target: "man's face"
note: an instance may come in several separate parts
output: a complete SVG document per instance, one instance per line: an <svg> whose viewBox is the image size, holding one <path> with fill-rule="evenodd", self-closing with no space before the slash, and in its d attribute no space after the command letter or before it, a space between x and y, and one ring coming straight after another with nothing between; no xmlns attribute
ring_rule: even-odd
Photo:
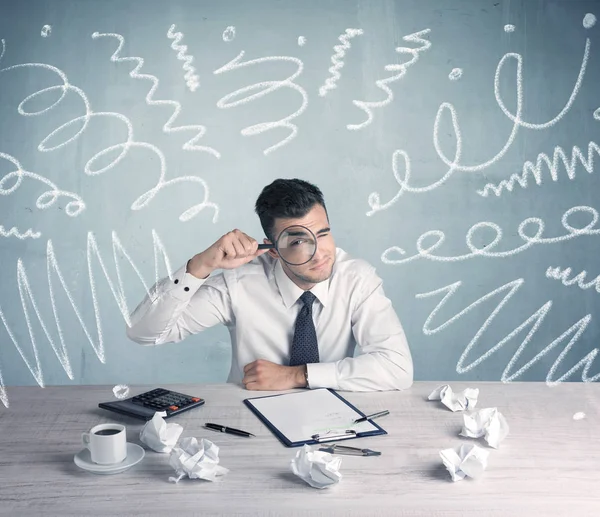
<svg viewBox="0 0 600 517"><path fill-rule="evenodd" d="M331 275L335 260L336 248L334 240L329 227L329 223L325 209L319 204L315 204L309 212L303 218L283 219L276 219L274 233L274 239L286 228L293 225L300 225L310 229L317 238L317 246L315 254L311 260L305 264L299 265L290 265L281 260L284 271L300 288L309 289L312 285L328 279ZM278 257L276 250L270 250L273 256Z"/></svg>

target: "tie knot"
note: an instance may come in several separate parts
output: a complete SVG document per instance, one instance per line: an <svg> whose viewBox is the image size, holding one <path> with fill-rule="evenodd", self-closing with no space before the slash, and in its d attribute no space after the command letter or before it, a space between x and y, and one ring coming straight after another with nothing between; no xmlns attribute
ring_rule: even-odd
<svg viewBox="0 0 600 517"><path fill-rule="evenodd" d="M311 307L316 297L312 292L308 291L304 292L300 298L300 299L306 306Z"/></svg>

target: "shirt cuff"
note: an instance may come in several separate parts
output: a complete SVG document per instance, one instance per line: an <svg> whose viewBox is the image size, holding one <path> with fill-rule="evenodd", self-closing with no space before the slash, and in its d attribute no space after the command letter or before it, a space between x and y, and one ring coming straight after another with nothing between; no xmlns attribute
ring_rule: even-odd
<svg viewBox="0 0 600 517"><path fill-rule="evenodd" d="M181 302L189 301L198 290L206 281L208 279L200 279L189 273L187 273L187 263L173 274L172 279L167 278L166 281L171 287L167 289L170 296Z"/></svg>
<svg viewBox="0 0 600 517"><path fill-rule="evenodd" d="M308 381L310 389L323 388L338 389L338 384L337 365L333 361L332 363L311 363L307 364Z"/></svg>

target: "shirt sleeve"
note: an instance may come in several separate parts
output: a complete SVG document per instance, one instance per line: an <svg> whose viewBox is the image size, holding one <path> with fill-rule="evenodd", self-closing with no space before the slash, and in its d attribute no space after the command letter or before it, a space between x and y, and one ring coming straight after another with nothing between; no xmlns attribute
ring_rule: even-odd
<svg viewBox="0 0 600 517"><path fill-rule="evenodd" d="M142 345L157 345L170 342L179 342L191 334L195 334L220 323L230 325L233 319L232 307L228 289L222 274L218 274L203 280L187 273L185 264L173 274L172 278L166 277L155 284L143 300L131 314L130 324L125 327L128 338Z"/></svg>
<svg viewBox="0 0 600 517"><path fill-rule="evenodd" d="M413 363L409 347L402 326L389 298L385 295L382 285L382 281L371 266L368 272L361 272L362 279L357 287L358 297L352 313L352 331L359 348L359 354L355 357L329 363L316 363L307 365L309 383L311 388L326 387L340 390L355 391L374 391L401 390L409 388L413 382Z"/></svg>

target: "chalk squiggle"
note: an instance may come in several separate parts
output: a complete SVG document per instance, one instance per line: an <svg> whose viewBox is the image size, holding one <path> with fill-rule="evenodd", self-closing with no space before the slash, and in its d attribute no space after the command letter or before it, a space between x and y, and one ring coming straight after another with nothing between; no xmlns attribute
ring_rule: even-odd
<svg viewBox="0 0 600 517"><path fill-rule="evenodd" d="M176 120L182 109L180 102L169 100L155 100L153 97L155 92L159 85L159 81L157 77L153 75L139 73L144 64L144 59L139 57L120 57L121 52L124 45L124 39L122 35L114 33L100 33L96 32L92 34L92 38L96 39L106 37L115 38L119 43L118 47L109 60L116 63L125 62L133 62L137 63L136 67L128 74L132 79L141 79L150 81L152 86L145 98L147 104L153 106L170 106L175 110L163 127L163 131L167 133L173 133L183 131L194 131L198 133L183 145L183 150L206 152L220 159L220 153L211 147L196 145L206 132L206 128L201 125L191 125L172 127L172 123Z"/></svg>
<svg viewBox="0 0 600 517"><path fill-rule="evenodd" d="M573 104L580 89L586 71L591 45L590 40L586 39L584 54L577 79L569 99L560 112L554 118L542 123L533 123L525 121L521 118L523 110L523 57L517 53L508 53L503 56L497 65L494 81L494 90L496 102L506 116L514 123L510 134L502 149L494 156L488 160L475 165L461 165L462 151L462 138L456 110L452 104L445 102L441 104L436 115L433 130L433 142L438 156L449 168L445 174L438 180L426 186L416 187L410 185L412 171L408 153L403 150L396 150L393 155L394 167L394 175L400 187L394 198L385 205L381 205L379 193L374 192L369 195L368 201L373 213L392 206L401 196L404 192L421 193L433 190L444 184L456 171L471 172L480 171L499 161L508 151L515 139L520 127L538 130L545 129L555 124L564 117ZM517 105L515 114L510 113L503 103L500 92L500 79L505 65L509 59L514 59L517 63L516 86ZM441 149L439 138L442 116L445 112L449 113L456 144L453 159L448 158ZM404 178L400 177L395 161L401 156L404 160Z"/></svg>
<svg viewBox="0 0 600 517"><path fill-rule="evenodd" d="M338 39L343 45L334 45L335 54L330 58L333 66L328 69L332 77L327 78L324 85L319 88L319 95L323 97L327 94L328 90L336 89L337 85L337 81L340 79L341 75L339 71L344 65L343 59L347 49L348 51L351 47L349 40L355 37L363 34L363 30L359 29L347 28L344 34L340 35Z"/></svg>
<svg viewBox="0 0 600 517"><path fill-rule="evenodd" d="M29 282L27 272L22 260L18 258L17 267L17 280L23 313L28 329L33 352L35 365L31 363L10 327L0 306L0 318L12 342L39 386L44 387L43 371L39 356L38 343L32 324L32 315L36 318L61 365L71 381L74 377L66 346L66 342L56 301L53 276L57 277L64 292L87 338L100 362L104 364L106 361L100 309L96 288L97 283L93 271L94 258L99 265L125 322L131 326L130 318L120 266L120 256L126 258L143 285L147 295L150 290L138 268L123 246L115 231L112 231L112 248L116 274L116 282L112 280L99 250L94 234L88 231L87 240L87 261L89 282L96 326L96 339L92 336L71 293L68 288L57 259L52 241L47 240L47 268L48 290L58 337L59 345L54 340L39 310ZM165 247L156 231L152 229L155 267L155 283L159 278L159 258L162 257L169 276L171 278L172 270ZM0 371L0 401L8 408L10 404ZM30 312L33 307L34 315Z"/></svg>
<svg viewBox="0 0 600 517"><path fill-rule="evenodd" d="M4 159L12 163L17 169L8 173L0 180L0 195L10 195L18 189L26 177L39 181L50 187L50 189L39 196L36 201L36 207L41 210L49 208L62 196L73 199L67 203L65 207L65 211L69 217L76 217L84 211L86 206L81 197L74 193L61 190L50 180L43 176L25 170L17 159L8 154L0 152L0 159ZM15 183L8 188L4 187L6 183L16 177ZM6 70L4 68L0 73Z"/></svg>
<svg viewBox="0 0 600 517"><path fill-rule="evenodd" d="M517 233L525 243L515 249L504 251L493 251L502 239L502 230L497 224L485 221L478 222L469 229L466 236L466 244L471 253L455 256L436 256L431 253L442 245L446 237L444 232L439 230L431 230L424 233L419 237L416 244L417 254L404 259L394 259L389 256L395 253L402 255L406 254L404 249L394 246L385 250L381 257L382 262L392 265L399 265L414 261L420 258L442 262L456 262L477 257L500 258L512 256L522 252L537 244L550 244L570 240L583 235L600 235L600 229L595 227L599 219L599 214L594 208L587 206L577 206L571 208L564 213L561 219L562 226L568 232L565 236L542 238L545 227L544 221L536 217L531 217L522 221L518 227ZM493 241L479 249L473 241L477 231L482 229L490 229L495 233ZM593 219L583 228L575 228L569 222L569 218L576 213L590 213ZM527 235L526 228L532 224L535 229L535 235ZM434 237L436 241L424 248L424 241L430 237Z"/></svg>
<svg viewBox="0 0 600 517"><path fill-rule="evenodd" d="M600 155L600 148L595 142L590 141L588 145L587 160L584 156L581 150L578 146L573 146L570 161L567 157L565 151L559 146L555 146L552 161L546 153L538 154L536 162L526 161L523 165L521 174L512 174L509 179L503 180L496 184L492 183L487 184L481 189L476 192L483 197L488 197L491 192L498 197L505 191L512 192L517 184L525 190L529 185L529 180L532 176L538 186L542 184L542 166L546 165L550 173L552 181L556 182L558 179L558 167L561 162L566 170L568 180L574 180L576 173L576 166L579 161L589 175L594 172L594 153Z"/></svg>
<svg viewBox="0 0 600 517"><path fill-rule="evenodd" d="M245 136L257 135L275 128L286 128L292 132L284 139L262 152L266 155L287 144L297 135L298 127L290 122L299 116L306 110L308 103L308 97L305 90L293 82L302 73L304 66L300 59L288 56L271 56L259 58L244 62L239 62L246 52L242 51L232 60L213 72L215 75L241 68L267 62L291 62L297 65L297 69L295 73L283 80L259 82L239 89L222 97L217 103L218 108L231 108L257 99L284 87L290 88L298 92L302 97L302 103L299 109L290 115L275 122L260 123L242 129L241 134ZM258 91L248 96L239 98L243 93Z"/></svg>
<svg viewBox="0 0 600 517"><path fill-rule="evenodd" d="M20 233L18 229L14 227L7 231L1 224L0 227L0 237L4 237L8 238L13 236L20 240L24 240L28 238L35 239L39 238L41 236L41 232L34 232L31 228L27 230L23 233Z"/></svg>
<svg viewBox="0 0 600 517"><path fill-rule="evenodd" d="M159 158L160 166L160 176L156 185L136 199L131 206L131 210L139 210L143 208L164 188L182 182L200 183L204 190L204 198L202 202L187 209L178 217L182 221L188 221L205 208L210 208L214 210L213 222L217 221L219 206L208 201L209 192L208 187L204 180L196 176L179 177L166 181L166 158L160 149L153 145L145 142L136 142L134 138L133 127L129 119L120 113L112 112L94 112L84 91L77 87L70 84L66 75L62 70L48 64L36 63L25 63L1 69L0 73L10 70L36 68L52 72L60 78L62 84L45 88L26 97L18 106L18 112L24 116L38 116L53 109L64 99L68 92L75 92L83 102L86 113L63 124L50 133L38 146L38 150L42 152L48 152L58 149L75 141L86 129L91 119L101 117L119 120L127 127L127 140L122 143L110 146L94 155L85 165L84 172L88 175L99 175L113 168L128 154L131 148L139 148L150 150ZM38 207L41 198L50 197L51 205L58 195L70 195L77 199L66 206L69 212L69 206L75 206L75 210L70 210L75 215L79 214L76 209L82 202L78 196L60 191L50 182L44 178L25 171L18 165L19 171L10 173L11 177L15 175L19 177L18 186L22 176L31 176L52 186L53 191L43 194L38 200ZM47 108L32 112L26 111L25 106L28 102L42 95L60 90L60 97ZM53 146L48 144L57 134L75 124L81 124L80 128L73 136ZM119 153L110 163L102 168L94 169L96 161L115 152ZM16 164L19 164L6 154L2 156ZM11 192L17 186L12 186Z"/></svg>
<svg viewBox="0 0 600 517"><path fill-rule="evenodd" d="M593 382L600 379L600 373L590 378L589 371L599 351L596 347L566 373L557 380L553 380L559 367L566 356L587 328L592 318L590 313L583 317L553 341L517 371L512 373L517 361L536 334L551 309L553 303L550 299L516 328L486 352L469 364L465 365L468 355L477 344L483 334L510 299L517 293L524 283L524 279L520 278L505 284L480 298L437 327L432 328L431 323L444 306L458 291L462 284L462 280L430 292L417 294L416 298L421 299L444 294L442 299L427 318L423 326L423 334L432 335L442 331L456 321L470 312L481 304L501 293L506 293L501 301L487 318L466 347L457 363L456 370L459 374L465 373L473 369L527 328L531 327L526 336L502 373L501 381L505 383L511 382L522 375L532 366L553 349L570 337L569 341L551 367L546 378L547 386L555 386L568 378L583 367L581 381L586 382Z"/></svg>
<svg viewBox="0 0 600 517"><path fill-rule="evenodd" d="M367 119L363 122L359 124L348 124L346 129L353 130L358 130L370 124L373 119L372 108L380 108L390 104L394 97L393 92L386 84L396 81L405 75L407 69L419 60L419 54L427 50L431 47L431 42L421 37L431 32L429 28L403 37L403 40L407 42L421 44L421 46L415 49L404 47L397 47L395 52L408 54L412 56L410 60L401 64L391 64L384 67L386 71L399 72L395 75L381 80L377 80L375 84L387 94L387 98L381 101L363 101L353 100L353 104L365 112Z"/></svg>
<svg viewBox="0 0 600 517"><path fill-rule="evenodd" d="M568 267L564 269L557 267L548 267L546 274L547 278L561 281L564 286L568 286L577 285L580 289L585 290L594 287L597 293L600 293L600 275L586 283L587 272L585 269L572 278L569 278L572 272L572 268Z"/></svg>
<svg viewBox="0 0 600 517"><path fill-rule="evenodd" d="M194 60L193 56L187 55L186 53L188 49L187 45L179 45L184 36L181 32L172 33L176 26L172 24L167 33L167 37L174 40L171 44L171 48L177 52L177 59L183 61L183 70L186 72L184 76L185 81L188 88L191 92L195 92L200 85L200 81L198 75L195 74L196 71L192 64Z"/></svg>

